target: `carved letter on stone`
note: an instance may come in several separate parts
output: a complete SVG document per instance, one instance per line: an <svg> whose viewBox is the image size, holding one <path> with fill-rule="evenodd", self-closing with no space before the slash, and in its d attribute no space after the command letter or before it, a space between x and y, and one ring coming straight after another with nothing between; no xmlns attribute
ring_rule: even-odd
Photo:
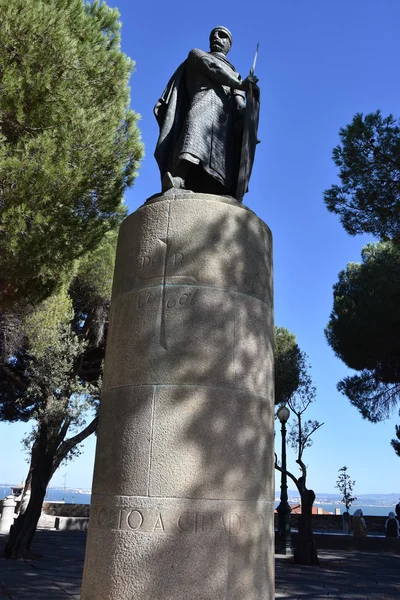
<svg viewBox="0 0 400 600"><path fill-rule="evenodd" d="M139 529L141 526L143 522L143 516L141 512L137 510L132 510L129 514L127 518L127 522L130 529L135 530Z"/></svg>
<svg viewBox="0 0 400 600"><path fill-rule="evenodd" d="M193 532L195 528L195 514L190 512L187 512L180 516L178 520L178 527L180 531L187 532Z"/></svg>
<svg viewBox="0 0 400 600"><path fill-rule="evenodd" d="M159 513L156 522L154 526L153 531L164 532L165 530L161 513Z"/></svg>

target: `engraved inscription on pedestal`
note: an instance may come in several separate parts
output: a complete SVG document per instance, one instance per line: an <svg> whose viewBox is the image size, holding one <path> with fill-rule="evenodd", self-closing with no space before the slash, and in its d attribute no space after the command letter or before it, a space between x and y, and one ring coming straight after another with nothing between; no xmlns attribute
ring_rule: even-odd
<svg viewBox="0 0 400 600"><path fill-rule="evenodd" d="M194 287L193 291L181 293L181 291L178 287L176 290L172 290L168 295L172 296L165 300L165 308L171 308L188 307L196 304L199 289ZM159 301L162 290L158 288L149 288L143 291L137 292L135 305L138 310L142 309L146 305L160 302Z"/></svg>
<svg viewBox="0 0 400 600"><path fill-rule="evenodd" d="M156 509L128 507L113 507L95 506L92 521L92 527L120 531L128 531L136 533L162 533L205 534L210 532L230 535L262 533L265 529L265 522L263 514L257 514L234 512L221 513L217 512L183 511L167 509L160 510Z"/></svg>
<svg viewBox="0 0 400 600"><path fill-rule="evenodd" d="M166 261L166 270L169 275L179 274L179 272L184 265L184 254L181 252L177 252L167 255L167 258L165 262L166 245L165 244L163 250L150 255L139 256L139 276L141 280L147 280L156 278L163 274L160 271Z"/></svg>

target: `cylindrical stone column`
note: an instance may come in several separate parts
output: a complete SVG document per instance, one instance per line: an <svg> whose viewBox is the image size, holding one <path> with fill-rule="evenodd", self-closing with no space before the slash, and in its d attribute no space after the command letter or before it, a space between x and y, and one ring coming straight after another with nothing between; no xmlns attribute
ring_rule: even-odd
<svg viewBox="0 0 400 600"><path fill-rule="evenodd" d="M273 463L273 338L272 242L270 230L252 211L229 197L181 192L175 195L170 193L151 199L123 222L119 235L100 414L88 538L81 600L274 600Z"/></svg>
<svg viewBox="0 0 400 600"><path fill-rule="evenodd" d="M15 499L13 495L8 495L3 501L3 505L0 522L0 534L9 534L10 529L14 522L14 515L16 504Z"/></svg>

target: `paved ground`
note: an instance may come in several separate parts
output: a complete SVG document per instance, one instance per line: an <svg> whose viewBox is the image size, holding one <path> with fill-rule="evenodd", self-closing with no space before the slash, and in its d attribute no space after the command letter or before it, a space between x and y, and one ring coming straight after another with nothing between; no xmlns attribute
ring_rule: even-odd
<svg viewBox="0 0 400 600"><path fill-rule="evenodd" d="M320 600L324 599L347 600L400 600L400 557L394 554L319 550L320 563L319 567L308 567L295 565L284 556L276 555L276 599L297 600Z"/></svg>
<svg viewBox="0 0 400 600"><path fill-rule="evenodd" d="M400 600L400 557L392 554L337 551L320 551L320 567L307 567L294 565L286 556L276 555L276 599L297 600ZM82 574L86 534L82 532L61 532L41 530L37 534L34 550L42 554L42 559L35 561L8 561L0 558L0 600L78 600ZM0 536L0 556L4 540L4 536Z"/></svg>
<svg viewBox="0 0 400 600"><path fill-rule="evenodd" d="M85 548L86 532L62 532L47 530L39 530L36 535L34 546L34 552L41 554L40 560L30 561L17 560L13 561L0 558L0 600L79 600ZM3 551L5 537L0 535L0 557Z"/></svg>

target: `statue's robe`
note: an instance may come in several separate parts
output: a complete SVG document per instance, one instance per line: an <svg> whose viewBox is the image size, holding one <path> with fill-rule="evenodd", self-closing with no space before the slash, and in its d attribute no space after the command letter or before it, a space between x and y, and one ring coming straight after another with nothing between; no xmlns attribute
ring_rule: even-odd
<svg viewBox="0 0 400 600"><path fill-rule="evenodd" d="M173 174L179 160L185 160L194 165L198 165L209 175L220 184L227 193L235 196L239 168L241 135L237 122L243 119L244 92L237 88L241 83L240 76L222 53L207 53L194 48L173 75L155 108L155 114L160 126L160 133L155 153L162 177L168 171ZM209 191L205 189L197 191Z"/></svg>

